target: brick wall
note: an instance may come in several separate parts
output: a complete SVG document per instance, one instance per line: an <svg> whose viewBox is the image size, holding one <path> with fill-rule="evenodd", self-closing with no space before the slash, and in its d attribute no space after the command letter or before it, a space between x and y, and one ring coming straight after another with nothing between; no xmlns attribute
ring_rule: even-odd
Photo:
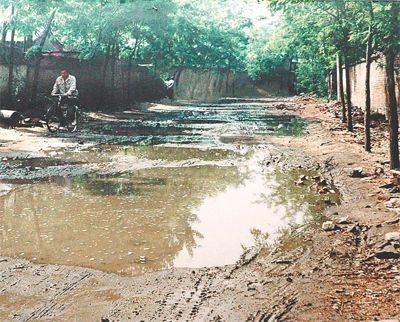
<svg viewBox="0 0 400 322"><path fill-rule="evenodd" d="M112 104L111 108L114 109L119 106L129 105L128 96L128 73L131 73L131 99L134 101L144 101L157 99L163 96L161 82L146 69L137 67L129 69L125 61L117 61L115 65L114 86L112 86L111 75L111 65L109 62L106 74L105 85L103 89L103 58L99 57L96 59L82 61L78 59L64 57L50 56L42 60L41 66L40 81L38 91L41 95L48 95L51 90L57 76L59 76L60 68L67 68L72 75L76 76L80 99L84 105L95 108L100 106ZM28 77L30 82L32 75L31 74Z"/></svg>
<svg viewBox="0 0 400 322"><path fill-rule="evenodd" d="M77 87L79 91L82 104L92 109L101 108L108 105L110 109L116 109L119 107L125 107L135 101L148 101L158 99L164 96L163 85L161 81L145 68L136 67L134 68L128 68L127 63L122 61L117 61L115 67L115 75L114 86L111 85L111 64L108 65L104 89L102 80L103 76L103 58L99 57L95 59L82 61L76 58L57 55L52 55L42 58L39 79L38 93L39 97L50 95L55 79L59 76L60 68L67 68L77 79ZM27 101L30 97L30 92L32 84L33 70L33 66L26 62L22 65L16 65L14 71L15 76L14 87L15 99L22 102ZM8 64L0 64L0 107L3 98L7 92L8 72ZM131 101L128 100L128 74L131 73Z"/></svg>
<svg viewBox="0 0 400 322"><path fill-rule="evenodd" d="M386 89L386 77L384 65L384 59L380 59L377 61L372 63L371 68L371 111L387 115L388 99ZM364 61L351 67L350 73L352 97L352 102L354 106L365 108L365 87L366 65ZM397 75L397 100L400 113L400 75ZM344 70L342 70L344 82L345 80L345 75ZM397 66L400 66L400 56L399 58Z"/></svg>

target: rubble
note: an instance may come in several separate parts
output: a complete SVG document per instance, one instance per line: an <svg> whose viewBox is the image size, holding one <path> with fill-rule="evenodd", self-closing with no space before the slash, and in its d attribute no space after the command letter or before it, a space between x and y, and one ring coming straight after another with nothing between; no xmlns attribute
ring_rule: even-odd
<svg viewBox="0 0 400 322"><path fill-rule="evenodd" d="M395 208L400 207L400 198L390 198L390 200L385 202L384 205L388 208Z"/></svg>
<svg viewBox="0 0 400 322"><path fill-rule="evenodd" d="M12 186L9 184L0 184L0 196L2 196L6 195L10 192L12 191Z"/></svg>
<svg viewBox="0 0 400 322"><path fill-rule="evenodd" d="M353 178L362 178L363 176L363 168L361 167L356 167L358 168L353 168L349 170L349 176Z"/></svg>
<svg viewBox="0 0 400 322"><path fill-rule="evenodd" d="M380 165L378 166L376 166L374 172L375 175L380 175L384 174L384 167Z"/></svg>
<svg viewBox="0 0 400 322"><path fill-rule="evenodd" d="M353 125L353 128L356 129L364 129L364 125L359 123L357 123Z"/></svg>
<svg viewBox="0 0 400 322"><path fill-rule="evenodd" d="M396 250L396 248L392 245L388 245L379 250L375 253L376 258L381 259L396 259L400 258L400 252Z"/></svg>
<svg viewBox="0 0 400 322"><path fill-rule="evenodd" d="M392 242L390 241L394 241L399 242L400 240L400 232L390 232L385 234L385 241Z"/></svg>
<svg viewBox="0 0 400 322"><path fill-rule="evenodd" d="M301 175L295 183L297 185L301 185L305 184L305 183L307 179L308 178L304 175Z"/></svg>
<svg viewBox="0 0 400 322"><path fill-rule="evenodd" d="M397 219L388 220L384 223L386 224L391 225L395 224L398 224L400 222L400 218L395 218Z"/></svg>
<svg viewBox="0 0 400 322"><path fill-rule="evenodd" d="M325 231L332 231L337 229L338 228L336 224L334 222L330 221L327 221L322 224L322 229Z"/></svg>
<svg viewBox="0 0 400 322"><path fill-rule="evenodd" d="M343 218L339 218L337 222L337 224L342 225L350 224L353 222L349 220L348 217L341 217Z"/></svg>
<svg viewBox="0 0 400 322"><path fill-rule="evenodd" d="M392 175L391 182L394 187L400 187L400 171L396 170L390 170L390 172Z"/></svg>

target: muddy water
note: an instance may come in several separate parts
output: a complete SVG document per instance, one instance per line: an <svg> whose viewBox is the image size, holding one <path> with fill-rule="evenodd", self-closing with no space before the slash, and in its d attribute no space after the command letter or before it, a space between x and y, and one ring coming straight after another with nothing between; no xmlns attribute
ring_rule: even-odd
<svg viewBox="0 0 400 322"><path fill-rule="evenodd" d="M303 130L304 124L301 119L291 115L278 115L270 114L265 111L266 106L256 106L237 104L215 104L217 105L191 106L177 107L171 110L157 110L145 116L138 117L130 114L123 115L125 119L113 123L101 122L90 126L90 133L96 133L100 135L107 135L118 136L127 143L132 137L137 144L150 145L170 143L175 144L190 144L220 146L221 139L228 140L233 137L250 137L256 135L272 134L277 135L297 135Z"/></svg>
<svg viewBox="0 0 400 322"><path fill-rule="evenodd" d="M59 151L46 159L2 160L0 179L14 187L12 191L0 197L0 255L25 258L35 262L84 266L125 275L134 275L174 267L198 267L231 264L238 260L244 248L262 242L272 243L278 236L281 228L290 224L316 221L328 195L321 195L314 191L312 182L297 187L294 182L303 172L293 171L284 173L262 164L269 151L268 146L249 144L254 136L275 133L283 135L297 135L305 125L299 118L268 115L262 106L224 105L214 105L178 107L174 110L152 111L137 118L128 116L123 120L91 123L72 139L91 143L89 148L70 151ZM248 144L230 144L238 137ZM333 194L329 196L336 203L337 197Z"/></svg>
<svg viewBox="0 0 400 322"><path fill-rule="evenodd" d="M307 187L296 187L293 183L299 173L281 173L273 169L264 169L260 162L265 149L256 152L250 149L245 152L241 151L168 147L128 147L109 148L109 158L133 156L139 160L165 160L169 161L196 160L217 162L224 161L222 165L188 163L179 167L152 167L131 171L103 174L96 173L78 177L57 177L48 181L22 185L0 200L0 255L26 258L41 263L52 263L83 266L126 275L136 275L146 272L175 267L197 267L230 264L238 259L244 247L253 245L256 232L268 233L270 241L275 238L280 228L292 223L300 223L313 218L323 204L323 197L315 193L307 193ZM97 149L95 153L104 155L104 148Z"/></svg>

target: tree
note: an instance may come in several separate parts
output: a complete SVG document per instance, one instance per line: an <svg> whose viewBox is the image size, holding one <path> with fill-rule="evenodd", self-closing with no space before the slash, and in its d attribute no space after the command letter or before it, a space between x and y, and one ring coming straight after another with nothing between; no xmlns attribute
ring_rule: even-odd
<svg viewBox="0 0 400 322"><path fill-rule="evenodd" d="M13 83L14 75L14 64L15 44L15 26L12 26L11 33L10 43L10 47L9 62L8 61L9 66L7 96L7 100L8 104L12 105L13 99ZM13 4L12 4L11 14L12 18L14 16L15 8Z"/></svg>
<svg viewBox="0 0 400 322"><path fill-rule="evenodd" d="M34 68L32 84L31 93L31 102L35 102L36 101L40 69L40 63L42 59L42 50L46 40L47 39L50 32L51 26L54 19L56 13L56 9L54 9L50 15L49 19L48 20L47 25L41 37L39 45L35 48L36 52L34 55Z"/></svg>
<svg viewBox="0 0 400 322"><path fill-rule="evenodd" d="M351 90L350 69L351 64L358 60L363 56L360 50L362 43L359 38L355 36L359 30L354 30L354 22L357 18L359 10L358 6L354 1L340 0L328 0L324 1L310 0L266 0L267 3L273 10L282 12L284 17L289 20L289 27L292 26L293 33L290 38L295 43L301 64L299 64L297 72L304 72L307 70L314 70L318 77L304 77L309 83L312 78L312 84L325 84L323 78L327 77L329 70L332 69L334 64L338 64L339 76L339 95L342 106L342 121L347 123L347 127L349 131L353 131ZM344 65L345 83L343 86L343 77L340 72L342 69L342 61ZM347 88L345 96L343 87ZM306 90L311 84L306 84ZM304 66L310 64L309 68ZM318 11L318 15L314 13Z"/></svg>
<svg viewBox="0 0 400 322"><path fill-rule="evenodd" d="M364 147L367 152L371 152L371 129L370 125L371 105L371 98L370 79L372 58L373 48L373 37L374 33L373 29L374 19L374 10L372 0L367 2L368 6L369 15L368 26L368 33L366 43L367 41L366 48L366 66L365 89L365 111L364 118L365 138Z"/></svg>
<svg viewBox="0 0 400 322"><path fill-rule="evenodd" d="M343 62L342 58L341 53L337 52L337 64L338 84L339 88L338 91L339 99L341 104L342 116L342 123L347 123L346 112L346 106L344 89L343 82L343 75L342 70Z"/></svg>
<svg viewBox="0 0 400 322"><path fill-rule="evenodd" d="M395 62L396 58L400 51L399 18L400 6L400 2L392 2L389 11L389 22L387 28L387 38L386 48L384 52L386 57L387 92L389 101L389 113L390 135L390 164L392 169L399 168L400 166L399 156L398 125L399 127L398 118L396 91Z"/></svg>

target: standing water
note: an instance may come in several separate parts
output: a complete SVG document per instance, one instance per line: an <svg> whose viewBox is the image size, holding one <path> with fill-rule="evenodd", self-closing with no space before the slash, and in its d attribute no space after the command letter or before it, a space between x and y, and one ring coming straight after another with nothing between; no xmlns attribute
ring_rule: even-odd
<svg viewBox="0 0 400 322"><path fill-rule="evenodd" d="M134 275L175 267L198 267L231 264L238 260L244 248L253 245L261 232L271 242L276 239L282 227L311 220L323 207L324 197L307 191L307 187L298 187L294 185L298 172L283 172L264 165L263 161L270 151L267 145L234 145L221 143L222 135L226 139L231 134L251 137L279 124L274 117L258 110L235 111L212 113L205 118L202 109L192 111L191 116L182 117L180 110L157 115L156 125L150 120L139 124L137 120L129 120L122 124L95 125L89 131L107 132L98 135L124 136L132 139L135 144L100 145L71 156L71 163L97 163L97 170L83 175L55 176L16 185L10 193L0 198L0 255L26 258L35 262L83 266L126 275ZM151 136L156 142L148 145L137 142L137 138L145 139Z"/></svg>

